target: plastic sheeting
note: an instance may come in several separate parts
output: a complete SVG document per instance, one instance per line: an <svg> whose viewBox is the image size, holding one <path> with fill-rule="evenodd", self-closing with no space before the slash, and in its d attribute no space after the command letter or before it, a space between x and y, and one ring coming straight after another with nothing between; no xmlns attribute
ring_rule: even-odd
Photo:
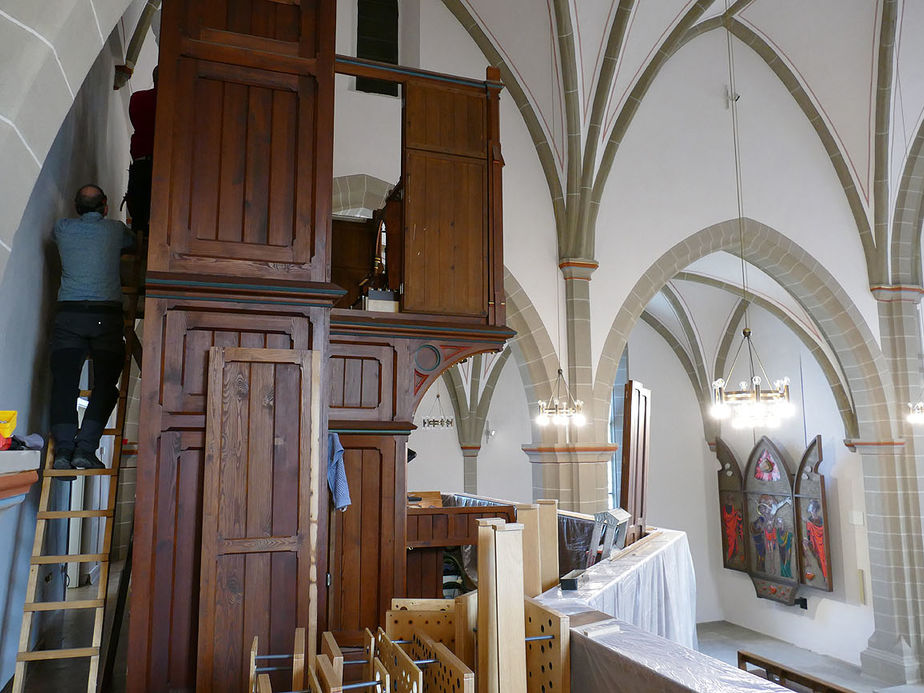
<svg viewBox="0 0 924 693"><path fill-rule="evenodd" d="M541 602L563 613L571 614L592 610L600 611L648 632L668 639L692 649L696 649L696 590L694 569L686 534L680 531L668 530L655 530L661 532L634 551L630 550L617 559L601 561L586 571L577 590L564 592L558 586L538 596Z"/></svg>
<svg viewBox="0 0 924 693"><path fill-rule="evenodd" d="M778 693L789 690L763 678L736 668L712 657L664 640L631 625L611 619L583 627L572 628L570 641L571 663L571 689L583 693L671 693L675 691L687 691L715 693L733 692Z"/></svg>

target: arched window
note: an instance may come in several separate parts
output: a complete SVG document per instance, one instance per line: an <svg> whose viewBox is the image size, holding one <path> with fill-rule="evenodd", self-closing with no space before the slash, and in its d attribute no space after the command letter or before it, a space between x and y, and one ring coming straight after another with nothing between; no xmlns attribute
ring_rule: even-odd
<svg viewBox="0 0 924 693"><path fill-rule="evenodd" d="M398 65L398 37L399 33L398 18L398 0L358 0L357 25L357 57ZM356 77L356 89L360 91L398 96L398 83L375 79Z"/></svg>

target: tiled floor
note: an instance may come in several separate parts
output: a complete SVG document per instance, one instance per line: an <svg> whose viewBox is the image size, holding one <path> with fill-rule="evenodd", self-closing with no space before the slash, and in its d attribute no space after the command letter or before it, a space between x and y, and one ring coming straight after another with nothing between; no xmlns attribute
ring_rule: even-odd
<svg viewBox="0 0 924 693"><path fill-rule="evenodd" d="M723 621L698 624L699 651L736 666L738 649L746 650L792 667L797 670L860 693L899 693L924 692L923 685L893 687L861 675L858 667L831 657L815 653L758 632Z"/></svg>

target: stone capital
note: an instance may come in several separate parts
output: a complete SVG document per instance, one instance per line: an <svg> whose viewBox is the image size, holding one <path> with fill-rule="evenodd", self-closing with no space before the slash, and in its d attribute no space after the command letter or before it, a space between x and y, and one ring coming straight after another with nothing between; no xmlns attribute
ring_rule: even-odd
<svg viewBox="0 0 924 693"><path fill-rule="evenodd" d="M579 280L590 281L592 273L599 267L598 263L592 259L580 258L564 258L559 263L559 267L565 280Z"/></svg>
<svg viewBox="0 0 924 693"><path fill-rule="evenodd" d="M877 301L889 303L892 302L902 302L919 303L924 295L924 288L914 285L875 285L870 288L872 294Z"/></svg>
<svg viewBox="0 0 924 693"><path fill-rule="evenodd" d="M587 443L583 444L573 443L565 443L543 444L535 444L523 445L522 448L532 464L588 464L605 462L609 461L620 446L614 443Z"/></svg>

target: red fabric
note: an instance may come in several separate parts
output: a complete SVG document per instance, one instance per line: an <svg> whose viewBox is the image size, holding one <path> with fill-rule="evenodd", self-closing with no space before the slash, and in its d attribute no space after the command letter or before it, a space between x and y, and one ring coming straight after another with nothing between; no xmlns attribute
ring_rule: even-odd
<svg viewBox="0 0 924 693"><path fill-rule="evenodd" d="M810 544L818 562L824 578L827 580L828 577L824 541L824 526L808 521L806 524Z"/></svg>
<svg viewBox="0 0 924 693"><path fill-rule="evenodd" d="M145 156L152 156L154 147L154 135L157 92L156 88L136 92L132 95L129 105L129 116L135 131L131 137L130 152L133 159Z"/></svg>

